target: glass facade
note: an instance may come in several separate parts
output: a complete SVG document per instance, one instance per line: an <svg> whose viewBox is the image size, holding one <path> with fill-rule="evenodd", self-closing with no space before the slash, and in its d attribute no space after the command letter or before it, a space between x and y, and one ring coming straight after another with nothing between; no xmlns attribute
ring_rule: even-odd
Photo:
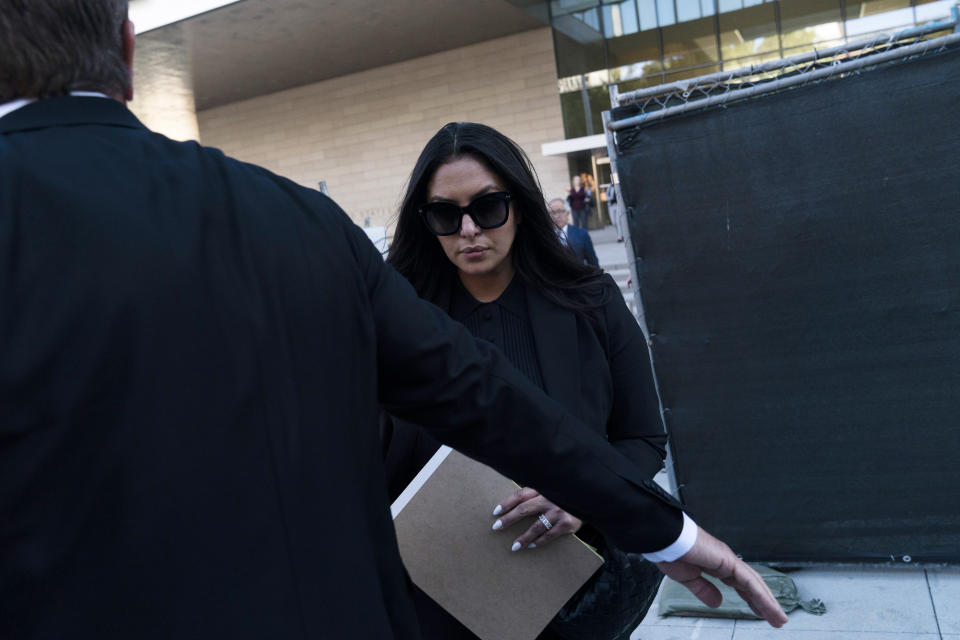
<svg viewBox="0 0 960 640"><path fill-rule="evenodd" d="M553 31L565 132L567 139L602 133L600 113L610 108L608 85L618 84L620 92L749 65L864 38L879 32L895 30L949 17L954 0L698 0L550 0L546 3Z"/></svg>

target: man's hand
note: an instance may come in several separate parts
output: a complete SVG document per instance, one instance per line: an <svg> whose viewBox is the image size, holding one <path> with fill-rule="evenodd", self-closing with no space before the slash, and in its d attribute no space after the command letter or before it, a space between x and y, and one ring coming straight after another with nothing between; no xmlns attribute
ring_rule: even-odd
<svg viewBox="0 0 960 640"><path fill-rule="evenodd" d="M767 586L757 572L736 556L726 544L712 536L701 528L697 533L696 543L689 552L674 562L661 562L656 565L664 574L686 587L699 599L711 607L718 607L723 599L718 589L702 577L701 572L719 579L736 591L757 615L767 620L770 625L779 628L787 622L787 617Z"/></svg>

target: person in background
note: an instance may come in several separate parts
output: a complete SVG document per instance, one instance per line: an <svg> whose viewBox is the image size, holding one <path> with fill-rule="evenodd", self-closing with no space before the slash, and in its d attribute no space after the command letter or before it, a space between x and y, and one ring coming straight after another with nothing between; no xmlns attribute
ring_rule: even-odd
<svg viewBox="0 0 960 640"><path fill-rule="evenodd" d="M581 228L586 229L589 209L589 195L579 175L576 175L571 178L572 186L568 191L567 199L573 218L574 224Z"/></svg>
<svg viewBox="0 0 960 640"><path fill-rule="evenodd" d="M402 203L388 262L407 278L421 296L440 307L474 334L495 344L528 379L586 423L632 461L645 478L652 479L663 465L666 438L660 417L646 341L611 277L599 271L591 246L589 265L564 246L560 238L567 213L561 200L552 200L549 213L532 166L523 151L502 133L482 124L462 122L447 124L428 141L415 165ZM603 552L611 545L589 522L585 523L533 487L525 487L514 496L503 496L492 527L506 529L525 514L543 514L524 534L503 544L527 554L561 536L576 533ZM387 468L391 499L396 498L441 444L414 421L395 419L387 452ZM474 638L473 634L417 589L416 603L425 639ZM660 583L652 565L638 557L640 584L633 617L624 623L631 631L642 618ZM560 622L555 620L540 638L560 638ZM567 226L570 239L589 236L585 230Z"/></svg>
<svg viewBox="0 0 960 640"><path fill-rule="evenodd" d="M0 0L0 390L0 639L78 638L158 640L172 638L419 638L419 634L389 512L376 420L378 402L403 419L426 424L444 442L518 480L541 487L570 513L586 513L616 544L649 556L711 604L721 599L700 573L707 570L737 585L775 626L785 617L761 579L629 464L611 445L528 381L493 348L420 299L333 201L311 189L193 142L176 142L147 130L123 104L131 99L134 35L125 0ZM558 436L578 446L556 446Z"/></svg>
<svg viewBox="0 0 960 640"><path fill-rule="evenodd" d="M617 242L623 242L623 225L624 223L622 210L617 201L617 193L615 184L610 184L607 189L606 193L606 197L611 220L617 231Z"/></svg>
<svg viewBox="0 0 960 640"><path fill-rule="evenodd" d="M572 249L579 259L585 264L599 267L599 262L589 233L584 229L569 224L569 214L565 201L561 198L555 198L548 203L550 216L557 228L558 236L563 244Z"/></svg>
<svg viewBox="0 0 960 640"><path fill-rule="evenodd" d="M586 191L587 199L586 198L587 212L586 218L588 222L595 212L598 199L595 180L591 173L581 173L581 179Z"/></svg>

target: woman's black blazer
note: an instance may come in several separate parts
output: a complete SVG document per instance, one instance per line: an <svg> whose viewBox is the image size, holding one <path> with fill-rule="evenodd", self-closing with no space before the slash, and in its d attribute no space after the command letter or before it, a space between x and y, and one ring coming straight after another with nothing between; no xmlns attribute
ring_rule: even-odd
<svg viewBox="0 0 960 640"><path fill-rule="evenodd" d="M546 393L598 432L605 432L610 442L637 465L646 477L652 478L663 466L666 438L660 414L647 343L636 320L626 305L611 277L604 273L605 286L591 294L590 302L596 309L592 321L583 315L562 307L546 298L536 287L525 286L527 302L535 345ZM441 445L416 425L387 418L382 421L386 448L385 459L391 501L395 499ZM449 311L449 293L439 306Z"/></svg>

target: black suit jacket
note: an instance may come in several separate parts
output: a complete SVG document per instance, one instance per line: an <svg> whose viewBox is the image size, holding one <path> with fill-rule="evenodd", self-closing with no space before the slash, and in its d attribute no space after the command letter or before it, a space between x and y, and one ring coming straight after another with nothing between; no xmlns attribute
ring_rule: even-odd
<svg viewBox="0 0 960 640"><path fill-rule="evenodd" d="M568 225L565 227L568 245L584 263L595 266L599 266L599 261L594 249L592 241L587 230L573 225Z"/></svg>
<svg viewBox="0 0 960 640"><path fill-rule="evenodd" d="M532 286L524 287L537 358L546 393L598 434L606 438L636 465L638 472L651 479L662 467L665 454L666 436L662 424L650 363L649 350L641 330L609 275L604 274L605 288L593 292L590 303L596 310L590 318L559 306ZM417 425L401 420L394 420L386 460L391 499L396 498L441 444ZM449 311L449 299L446 295L439 305Z"/></svg>
<svg viewBox="0 0 960 640"><path fill-rule="evenodd" d="M194 143L177 143L148 131L121 104L105 99L64 97L38 101L0 120L0 638L406 638L418 635L390 521L375 418L377 401L404 418L430 425L440 439L526 483L540 486L638 551L668 544L681 530L680 512L625 459L523 380L499 355L418 297L342 212L323 195Z"/></svg>

